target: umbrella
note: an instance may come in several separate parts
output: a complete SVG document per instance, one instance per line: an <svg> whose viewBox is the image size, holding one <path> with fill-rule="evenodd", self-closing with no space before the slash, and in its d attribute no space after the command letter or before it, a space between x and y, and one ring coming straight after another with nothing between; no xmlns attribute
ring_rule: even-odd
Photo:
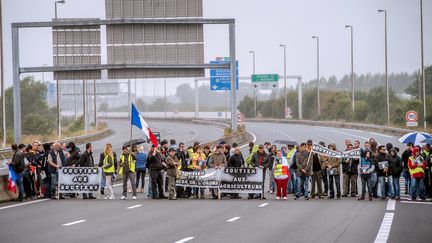
<svg viewBox="0 0 432 243"><path fill-rule="evenodd" d="M141 144L147 142L144 139L140 138L136 139L133 139L129 141L124 143L123 146L123 147L127 147L131 146L132 145L130 144L135 145Z"/></svg>
<svg viewBox="0 0 432 243"><path fill-rule="evenodd" d="M297 145L297 142L296 141L282 140L276 140L272 143L280 144L295 146Z"/></svg>
<svg viewBox="0 0 432 243"><path fill-rule="evenodd" d="M430 134L421 132L412 132L407 134L406 134L400 138L399 139L400 142L404 144L411 142L415 145L418 145L422 143L421 141L424 141L425 139L432 138L432 137Z"/></svg>
<svg viewBox="0 0 432 243"><path fill-rule="evenodd" d="M422 139L421 143L432 144L432 138L428 138L423 140Z"/></svg>

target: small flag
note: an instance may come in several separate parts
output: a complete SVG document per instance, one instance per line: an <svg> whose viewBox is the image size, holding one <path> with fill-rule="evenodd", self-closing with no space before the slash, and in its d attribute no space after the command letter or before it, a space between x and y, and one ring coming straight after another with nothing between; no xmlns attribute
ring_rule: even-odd
<svg viewBox="0 0 432 243"><path fill-rule="evenodd" d="M17 191L16 182L15 182L18 178L15 172L12 167L13 166L9 166L9 172L8 187L8 191L10 191L16 193Z"/></svg>
<svg viewBox="0 0 432 243"><path fill-rule="evenodd" d="M139 112L136 108L134 104L132 102L132 105L131 110L132 108L131 124L139 128L146 136L152 143L156 148L158 146L158 142L156 138L147 124L142 117Z"/></svg>

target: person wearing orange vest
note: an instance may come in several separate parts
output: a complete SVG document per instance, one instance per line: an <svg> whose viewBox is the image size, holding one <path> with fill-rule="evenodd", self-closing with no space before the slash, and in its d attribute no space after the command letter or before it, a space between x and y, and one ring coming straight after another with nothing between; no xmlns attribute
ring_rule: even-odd
<svg viewBox="0 0 432 243"><path fill-rule="evenodd" d="M412 151L412 155L410 158L409 156L408 165L411 177L411 184L410 195L409 200L425 200L425 190L424 181L426 165L426 160L424 160L420 154L421 149L418 147L414 147ZM419 195L419 198L417 198L417 195Z"/></svg>
<svg viewBox="0 0 432 243"><path fill-rule="evenodd" d="M287 190L288 182L290 178L289 167L288 162L285 155L286 151L285 151L284 155L280 149L277 153L277 157L274 159L273 170L274 179L276 183L277 190L276 195L276 200L279 200L283 198L283 200L287 200Z"/></svg>

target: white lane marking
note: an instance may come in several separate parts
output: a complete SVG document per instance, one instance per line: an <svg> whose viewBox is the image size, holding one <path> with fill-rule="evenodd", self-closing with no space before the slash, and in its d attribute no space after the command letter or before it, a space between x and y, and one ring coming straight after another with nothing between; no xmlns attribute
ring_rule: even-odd
<svg viewBox="0 0 432 243"><path fill-rule="evenodd" d="M239 217L236 217L232 218L226 221L229 222L233 222L241 218Z"/></svg>
<svg viewBox="0 0 432 243"><path fill-rule="evenodd" d="M251 141L255 143L257 139L256 135L250 131L248 129L247 133L248 131L253 137L253 141ZM245 147L249 146L249 143L247 143L239 147L241 149Z"/></svg>
<svg viewBox="0 0 432 243"><path fill-rule="evenodd" d="M268 205L268 203L264 203L260 205L258 206L260 207L264 207Z"/></svg>
<svg viewBox="0 0 432 243"><path fill-rule="evenodd" d="M77 224L84 222L86 222L86 220L80 220L76 221L68 223L62 224L62 226L69 226Z"/></svg>
<svg viewBox="0 0 432 243"><path fill-rule="evenodd" d="M39 200L38 200L22 203L12 205L1 207L0 206L0 210L5 209L17 207L26 205L30 204L37 203L49 200L51 199L41 199Z"/></svg>
<svg viewBox="0 0 432 243"><path fill-rule="evenodd" d="M369 138L353 134L339 131L331 129L328 129L328 131L330 131L346 135L353 137L355 137L365 140L369 140Z"/></svg>
<svg viewBox="0 0 432 243"><path fill-rule="evenodd" d="M373 132L370 132L370 134L384 137L391 138L395 138L393 136L381 134Z"/></svg>
<svg viewBox="0 0 432 243"><path fill-rule="evenodd" d="M134 209L135 208L143 206L141 205L143 204L139 204L137 205L132 206L125 208L128 209Z"/></svg>
<svg viewBox="0 0 432 243"><path fill-rule="evenodd" d="M385 213L383 220L374 243L386 243L388 239L391 228L392 222L394 217L394 213Z"/></svg>
<svg viewBox="0 0 432 243"><path fill-rule="evenodd" d="M195 238L196 237L188 237L186 238L185 238L181 240L174 242L175 243L183 243L191 240Z"/></svg>
<svg viewBox="0 0 432 243"><path fill-rule="evenodd" d="M389 200L387 204L387 206L386 210L389 211L395 211L396 201L392 200Z"/></svg>
<svg viewBox="0 0 432 243"><path fill-rule="evenodd" d="M401 203L412 204L421 204L428 205L432 205L432 202L423 202L409 201L401 201Z"/></svg>

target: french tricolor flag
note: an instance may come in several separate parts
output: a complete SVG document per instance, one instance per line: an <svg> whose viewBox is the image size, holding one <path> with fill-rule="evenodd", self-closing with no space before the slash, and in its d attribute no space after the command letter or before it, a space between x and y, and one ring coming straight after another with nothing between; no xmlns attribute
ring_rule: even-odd
<svg viewBox="0 0 432 243"><path fill-rule="evenodd" d="M132 104L131 124L139 128L146 136L152 143L156 148L158 146L158 142L156 138L147 124L142 117L137 109L133 103Z"/></svg>
<svg viewBox="0 0 432 243"><path fill-rule="evenodd" d="M8 191L10 191L16 193L17 191L17 189L16 182L15 182L18 178L15 172L12 167L12 166L9 165L9 172L8 187Z"/></svg>

